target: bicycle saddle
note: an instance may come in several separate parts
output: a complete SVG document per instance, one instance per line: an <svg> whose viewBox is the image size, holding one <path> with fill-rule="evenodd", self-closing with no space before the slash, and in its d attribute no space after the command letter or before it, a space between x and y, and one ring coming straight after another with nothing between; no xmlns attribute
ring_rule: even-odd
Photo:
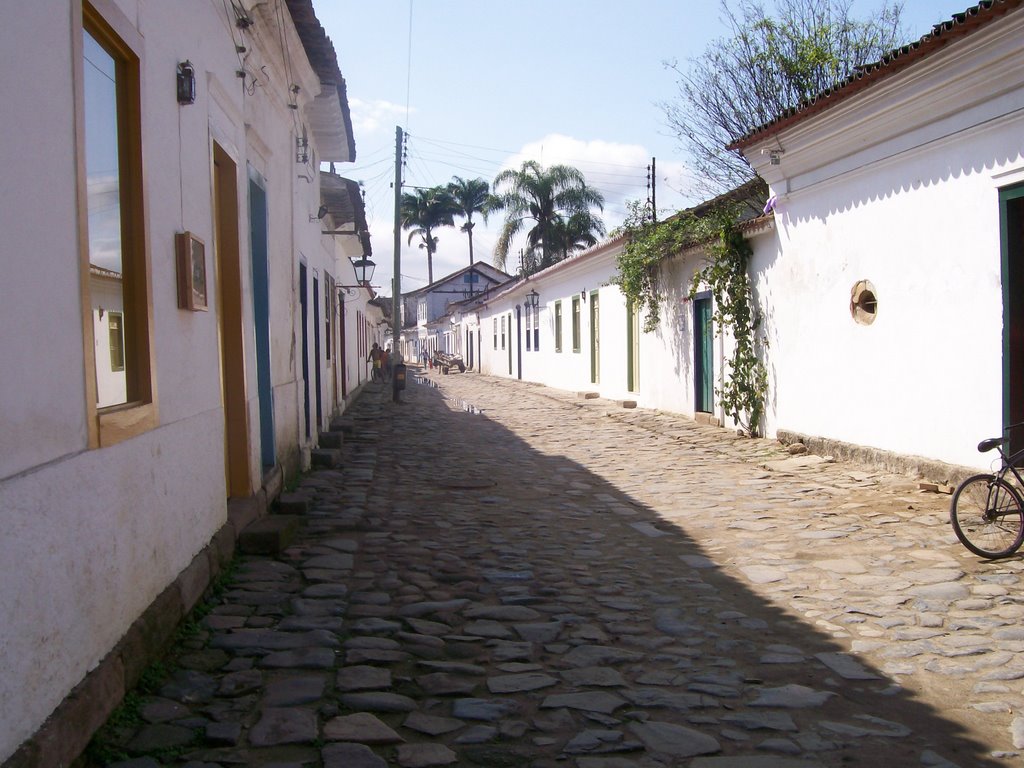
<svg viewBox="0 0 1024 768"><path fill-rule="evenodd" d="M978 445L978 451L984 453L990 451L1003 442L1004 438L1000 437L995 438L991 438L981 441Z"/></svg>

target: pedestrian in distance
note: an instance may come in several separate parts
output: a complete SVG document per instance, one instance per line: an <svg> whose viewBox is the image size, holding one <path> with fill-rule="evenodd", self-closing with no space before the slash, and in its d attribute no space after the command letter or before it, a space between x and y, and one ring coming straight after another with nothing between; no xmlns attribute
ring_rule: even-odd
<svg viewBox="0 0 1024 768"><path fill-rule="evenodd" d="M382 351L375 341L367 358L367 361L372 363L372 368L371 377L373 381L380 381L382 377Z"/></svg>

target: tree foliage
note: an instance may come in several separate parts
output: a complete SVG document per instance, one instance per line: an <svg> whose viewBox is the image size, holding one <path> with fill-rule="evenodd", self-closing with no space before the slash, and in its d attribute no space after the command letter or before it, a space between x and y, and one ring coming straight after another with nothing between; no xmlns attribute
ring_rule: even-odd
<svg viewBox="0 0 1024 768"><path fill-rule="evenodd" d="M591 209L603 210L604 199L600 192L588 186L584 176L578 169L563 164L544 168L535 161L524 161L520 169L508 169L498 174L493 183L494 200L492 210L505 211L506 218L495 247L494 264L500 268L505 269L509 250L515 237L525 230L527 244L523 268L527 273L546 268L579 248L581 243L594 243L605 231L603 224Z"/></svg>
<svg viewBox="0 0 1024 768"><path fill-rule="evenodd" d="M470 265L474 264L473 237L473 230L475 226L473 215L478 212L486 223L493 201L488 182L482 178L470 179L465 179L455 175L447 187L448 192L455 204L457 210L455 215L465 220L460 229L468 234Z"/></svg>
<svg viewBox="0 0 1024 768"><path fill-rule="evenodd" d="M851 15L852 0L776 0L774 17L759 0L739 0L732 6L722 0L723 15L731 34L711 43L702 55L684 65L665 63L678 74L675 99L662 104L669 126L675 133L696 175L695 192L707 198L734 188L753 177L752 170L739 153L724 149L727 145L833 86L904 42L900 2L888 0L865 21Z"/></svg>
<svg viewBox="0 0 1024 768"><path fill-rule="evenodd" d="M409 244L417 237L421 240L420 247L426 249L428 262L428 281L433 284L432 259L437 247L438 240L433 231L442 226L454 226L454 217L458 212L456 202L447 188L439 186L427 189L418 189L410 193L403 193L401 200L400 222L403 229L409 230Z"/></svg>

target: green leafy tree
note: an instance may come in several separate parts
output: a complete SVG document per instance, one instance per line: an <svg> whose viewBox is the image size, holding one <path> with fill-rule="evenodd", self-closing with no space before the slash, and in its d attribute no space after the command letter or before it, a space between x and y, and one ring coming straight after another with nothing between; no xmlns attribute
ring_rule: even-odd
<svg viewBox="0 0 1024 768"><path fill-rule="evenodd" d="M473 214L477 213L481 214L482 220L486 223L492 200L488 182L481 178L467 180L455 175L447 188L454 202L457 209L456 215L466 220L459 229L468 234L470 266L474 265L473 232L475 225Z"/></svg>
<svg viewBox="0 0 1024 768"><path fill-rule="evenodd" d="M403 193L401 200L400 219L402 228L409 231L408 241L411 245L414 238L419 238L421 242L419 247L427 250L428 270L428 282L433 284L432 259L437 248L438 238L433 234L436 229L443 226L454 226L454 217L458 211L456 204L447 188L439 186L426 189L417 189L411 193Z"/></svg>
<svg viewBox="0 0 1024 768"><path fill-rule="evenodd" d="M739 186L754 175L740 153L725 149L729 144L833 86L901 44L906 36L901 24L901 4L887 1L866 20L857 20L851 13L852 0L776 0L773 17L758 0L740 0L732 6L722 0L723 15L731 34L711 43L702 55L684 65L665 63L678 74L676 97L661 105L670 128L674 131L696 174L695 192L709 198Z"/></svg>
<svg viewBox="0 0 1024 768"><path fill-rule="evenodd" d="M595 246L599 242L599 238L605 234L605 228L603 222L589 211L581 211L571 215L567 218L560 217L556 219L549 233L549 239L552 250L558 256L558 260L564 260L572 253Z"/></svg>
<svg viewBox="0 0 1024 768"><path fill-rule="evenodd" d="M603 234L604 228L599 219L590 213L592 209L603 210L604 199L600 192L588 186L584 176L578 169L565 165L555 165L545 169L535 161L524 161L520 169L508 169L498 174L493 183L494 199L491 209L505 211L506 218L495 247L494 264L504 270L513 239L526 229L527 251L534 255L539 254L539 259L531 258L531 271L542 269L563 258L566 253L558 250L557 228L560 221L567 221L575 215L586 216L585 221L591 225L591 232Z"/></svg>

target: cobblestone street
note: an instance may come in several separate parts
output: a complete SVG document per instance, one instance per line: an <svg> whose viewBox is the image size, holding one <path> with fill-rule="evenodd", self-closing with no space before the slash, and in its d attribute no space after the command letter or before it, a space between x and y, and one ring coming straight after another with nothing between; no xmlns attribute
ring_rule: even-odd
<svg viewBox="0 0 1024 768"><path fill-rule="evenodd" d="M443 376L435 370L405 390L400 405L372 386L348 412L342 468L310 472L285 501L306 501L303 531L280 557L242 556L227 587L168 662L169 674L137 702L137 714L108 727L99 753L121 766L312 766L330 768L458 766L772 768L1020 765L1014 742L1024 745L1024 671L1020 559L984 563L959 546L946 521L949 496L920 491L912 479L788 452L775 441L746 439L684 418L477 374Z"/></svg>

